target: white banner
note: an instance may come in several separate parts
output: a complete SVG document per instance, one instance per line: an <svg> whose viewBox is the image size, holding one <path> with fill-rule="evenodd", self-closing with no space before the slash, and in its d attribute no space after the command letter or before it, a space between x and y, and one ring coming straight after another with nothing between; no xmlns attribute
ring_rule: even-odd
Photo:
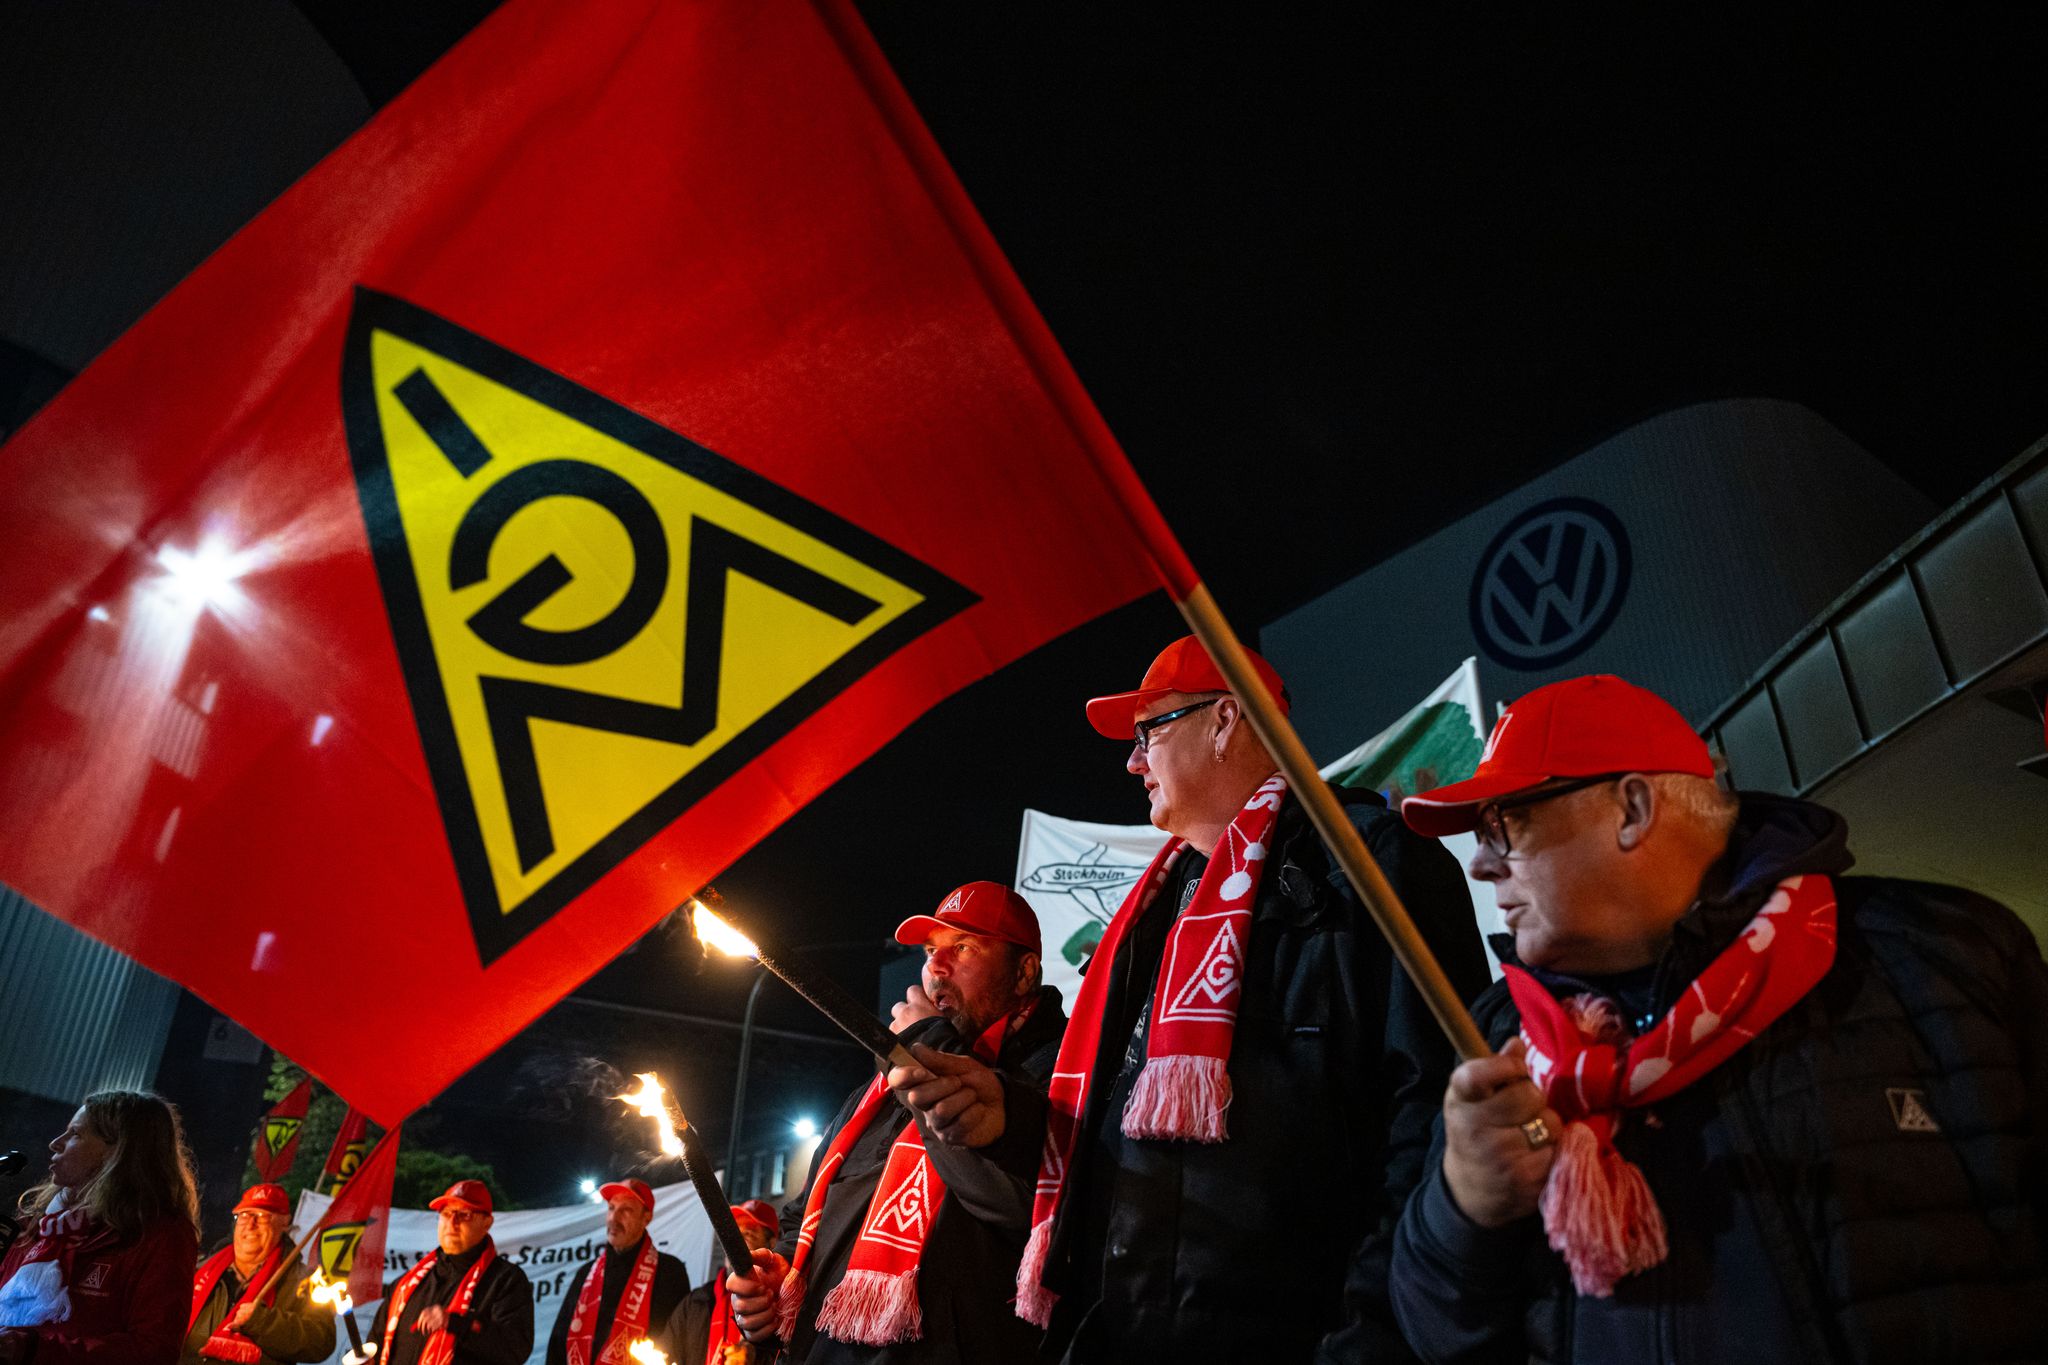
<svg viewBox="0 0 2048 1365"><path fill-rule="evenodd" d="M1015 886L1037 913L1041 930L1045 983L1059 987L1070 1008L1080 983L1080 967L1135 882L1167 837L1151 825L1109 825L1069 820L1034 810L1025 810ZM1475 660L1469 658L1430 695L1387 728L1321 770L1326 779L1354 773L1370 780L1351 783L1400 794L1470 776L1486 735ZM1482 935L1505 931L1490 886L1467 878ZM1467 833L1441 841L1462 866L1468 864L1477 842ZM1500 969L1489 945L1488 957L1497 978Z"/></svg>
<svg viewBox="0 0 2048 1365"><path fill-rule="evenodd" d="M542 1365L546 1344L571 1279L604 1245L606 1207L591 1200L571 1206L498 1213L491 1232L498 1254L520 1268L531 1282L535 1301L535 1339L528 1365ZM656 1211L648 1229L659 1250L681 1258L695 1285L707 1278L716 1249L714 1233L692 1185L684 1182L655 1189ZM392 1209L381 1281L387 1286L437 1247L438 1214L424 1210ZM302 1193L293 1226L299 1229L310 1228L330 1205L327 1195ZM355 1315L366 1338L378 1307L375 1302L356 1305ZM338 1365L347 1350L346 1331L337 1331L339 1345L325 1365Z"/></svg>

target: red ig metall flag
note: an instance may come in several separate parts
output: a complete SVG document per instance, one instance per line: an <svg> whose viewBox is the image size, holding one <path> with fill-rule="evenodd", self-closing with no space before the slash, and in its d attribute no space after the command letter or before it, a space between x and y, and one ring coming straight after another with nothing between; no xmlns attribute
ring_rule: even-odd
<svg viewBox="0 0 2048 1365"><path fill-rule="evenodd" d="M327 1194L338 1195L357 1171L364 1159L369 1146L367 1114L351 1105L346 1113L328 1153L322 1175L322 1181Z"/></svg>
<svg viewBox="0 0 2048 1365"><path fill-rule="evenodd" d="M392 1125L616 954L745 850L944 697L1076 625L1189 572L1114 442L852 10L843 0L512 0L205 263L8 443L0 509L10 537L0 580L0 876L43 907L192 989Z"/></svg>
<svg viewBox="0 0 2048 1365"><path fill-rule="evenodd" d="M370 1151L343 1188L336 1192L328 1209L302 1239L309 1261L332 1279L347 1279L349 1296L356 1305L367 1304L383 1297L384 1255L401 1130L393 1127Z"/></svg>
<svg viewBox="0 0 2048 1365"><path fill-rule="evenodd" d="M313 1082L308 1078L303 1080L269 1110L258 1125L253 1144L252 1159L259 1182L277 1182L292 1168L312 1094Z"/></svg>

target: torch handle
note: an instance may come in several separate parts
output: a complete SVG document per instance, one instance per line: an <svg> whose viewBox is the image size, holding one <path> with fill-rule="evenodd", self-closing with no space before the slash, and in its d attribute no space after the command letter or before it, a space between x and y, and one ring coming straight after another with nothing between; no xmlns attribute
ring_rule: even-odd
<svg viewBox="0 0 2048 1365"><path fill-rule="evenodd" d="M889 1066L909 1066L917 1064L909 1051L881 1021L831 977L805 968L782 952L756 942L760 965L771 971L864 1048Z"/></svg>
<svg viewBox="0 0 2048 1365"><path fill-rule="evenodd" d="M682 1158L685 1168L731 1266L737 1270L752 1266L752 1253L731 1211L730 1203L717 1179L713 1165L701 1138L676 1105L668 1105L670 1117L682 1144Z"/></svg>
<svg viewBox="0 0 2048 1365"><path fill-rule="evenodd" d="M344 1323L351 1345L351 1354L359 1356L363 1354L363 1343L352 1306L338 1315Z"/></svg>

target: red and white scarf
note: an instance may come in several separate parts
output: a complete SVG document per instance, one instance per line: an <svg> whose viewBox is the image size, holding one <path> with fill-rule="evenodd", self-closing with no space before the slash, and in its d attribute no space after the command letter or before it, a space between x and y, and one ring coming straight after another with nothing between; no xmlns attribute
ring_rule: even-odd
<svg viewBox="0 0 2048 1365"><path fill-rule="evenodd" d="M646 1336L651 1313L651 1295L658 1263L658 1253L651 1237L643 1237L641 1248L614 1314L611 1333L597 1359L600 1365L622 1365L629 1360L632 1342ZM568 1365L590 1365L596 1322L600 1312L605 1263L611 1251L601 1248L586 1277L566 1336Z"/></svg>
<svg viewBox="0 0 2048 1365"><path fill-rule="evenodd" d="M409 1298L440 1257L438 1251L429 1254L395 1285L387 1306L386 1328L379 1359L389 1360L395 1335ZM446 1309L449 1315L469 1313L481 1277L496 1256L494 1243L487 1239L482 1254L461 1280ZM430 1335L419 1358L418 1365L450 1365L455 1346L454 1336L446 1327Z"/></svg>
<svg viewBox="0 0 2048 1365"><path fill-rule="evenodd" d="M262 1347L228 1326L242 1305L257 1303L284 1253L284 1244L280 1242L248 1280L241 1298L228 1305L219 1326L202 1346L199 1354L207 1358L253 1365L262 1359ZM233 1247L226 1247L201 1264L195 1276L192 1305L187 1331L189 1335L207 1301L233 1261ZM276 1289L272 1286L269 1298L274 1302Z"/></svg>
<svg viewBox="0 0 2048 1365"><path fill-rule="evenodd" d="M920 1339L923 1327L916 1280L924 1246L945 1193L945 1184L926 1153L920 1126L909 1122L893 1144L841 1280L826 1294L817 1314L816 1331L842 1342L878 1346ZM829 1188L848 1155L890 1095L885 1075L877 1075L826 1151L806 1204L794 1256L778 1292L777 1332L785 1342L791 1338L807 1290L805 1274ZM974 1044L973 1053L984 1062L994 1063L1007 1032L1033 1009L1036 1002L995 1021Z"/></svg>
<svg viewBox="0 0 2048 1365"><path fill-rule="evenodd" d="M1221 1143L1232 1092L1228 1070L1252 913L1272 831L1289 789L1277 774L1260 786L1225 831L1191 900L1170 932L1156 987L1146 1039L1146 1059L1121 1117L1122 1132L1128 1137ZM1034 1198L1032 1229L1018 1273L1017 1315L1039 1326L1048 1326L1056 1295L1042 1285L1052 1232L1102 1043L1102 1026L1116 954L1127 935L1153 903L1186 841L1170 839L1132 889L1105 932L1080 987L1051 1079L1046 1143Z"/></svg>
<svg viewBox="0 0 2048 1365"><path fill-rule="evenodd" d="M712 1307L704 1365L726 1365L728 1347L744 1346L744 1338L734 1315L729 1291L725 1288L723 1275L714 1275L712 1290Z"/></svg>
<svg viewBox="0 0 2048 1365"><path fill-rule="evenodd" d="M1714 958L1653 1028L1632 1040L1611 1001L1586 993L1560 1002L1522 968L1508 965L1505 976L1519 1012L1531 1077L1566 1124L1539 1204L1551 1246L1564 1256L1579 1294L1607 1298L1620 1278L1658 1264L1666 1256L1665 1224L1640 1169L1619 1155L1612 1141L1625 1109L1657 1104L1710 1072L1798 1002L1827 974L1835 955L1836 901L1830 879L1813 875L1784 880L1735 941Z"/></svg>

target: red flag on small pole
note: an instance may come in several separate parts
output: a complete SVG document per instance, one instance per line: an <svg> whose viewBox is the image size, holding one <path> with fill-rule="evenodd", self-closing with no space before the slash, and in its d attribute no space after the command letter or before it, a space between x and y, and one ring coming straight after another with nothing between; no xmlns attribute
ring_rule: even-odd
<svg viewBox="0 0 2048 1365"><path fill-rule="evenodd" d="M255 1133L252 1157L259 1182L275 1182L282 1179L293 1164L312 1093L312 1079L303 1080L265 1114Z"/></svg>
<svg viewBox="0 0 2048 1365"><path fill-rule="evenodd" d="M338 1196L362 1163L368 1150L368 1120L363 1111L350 1105L337 1132L325 1162L320 1184L325 1193Z"/></svg>
<svg viewBox="0 0 2048 1365"><path fill-rule="evenodd" d="M401 1131L394 1127L378 1141L300 1243L309 1263L330 1279L347 1280L349 1297L356 1303L368 1303L381 1297L385 1247Z"/></svg>

